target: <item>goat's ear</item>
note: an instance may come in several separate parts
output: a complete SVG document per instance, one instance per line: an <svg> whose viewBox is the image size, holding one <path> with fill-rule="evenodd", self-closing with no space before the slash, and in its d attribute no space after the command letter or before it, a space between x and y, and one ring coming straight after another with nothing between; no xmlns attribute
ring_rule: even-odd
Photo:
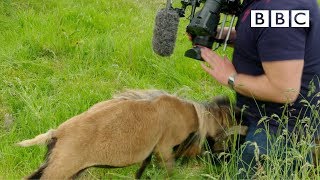
<svg viewBox="0 0 320 180"><path fill-rule="evenodd" d="M212 103L213 102L220 107L223 106L227 106L228 108L231 104L230 100L228 96L220 95L221 96L216 96L212 99Z"/></svg>
<svg viewBox="0 0 320 180"><path fill-rule="evenodd" d="M206 103L206 108L211 112L224 112L226 113L231 111L233 105L232 104L228 96L216 96L210 101L212 102Z"/></svg>
<svg viewBox="0 0 320 180"><path fill-rule="evenodd" d="M234 102L232 102L228 96L217 96L213 98L215 99L214 100L218 106L220 110L222 110L224 112L229 112L230 114L230 116L235 118L237 124L240 124L241 117L243 113L241 109L242 108L237 107Z"/></svg>
<svg viewBox="0 0 320 180"><path fill-rule="evenodd" d="M223 99L219 96L215 96L215 97L210 100L211 101L207 101L203 103L202 103L206 110L210 112L214 112L219 111L220 107L219 108L219 104L222 104Z"/></svg>

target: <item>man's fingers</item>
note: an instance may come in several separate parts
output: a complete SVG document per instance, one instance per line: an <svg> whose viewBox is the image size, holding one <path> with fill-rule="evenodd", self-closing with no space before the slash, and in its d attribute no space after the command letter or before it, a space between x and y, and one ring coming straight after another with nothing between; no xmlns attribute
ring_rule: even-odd
<svg viewBox="0 0 320 180"><path fill-rule="evenodd" d="M213 72L214 70L206 66L205 63L201 63L202 68L207 72L212 75L213 75Z"/></svg>
<svg viewBox="0 0 320 180"><path fill-rule="evenodd" d="M219 58L219 56L217 55L209 49L207 48L201 48L201 55L204 60L209 63L210 66L214 67L216 64L217 58Z"/></svg>
<svg viewBox="0 0 320 180"><path fill-rule="evenodd" d="M217 58L219 58L219 55L215 52L208 48L204 47L201 48L201 53L206 54L208 57L216 59Z"/></svg>
<svg viewBox="0 0 320 180"><path fill-rule="evenodd" d="M202 46L201 51L207 52L205 53L209 53L214 56L218 56L219 55L210 49L206 47L203 47Z"/></svg>

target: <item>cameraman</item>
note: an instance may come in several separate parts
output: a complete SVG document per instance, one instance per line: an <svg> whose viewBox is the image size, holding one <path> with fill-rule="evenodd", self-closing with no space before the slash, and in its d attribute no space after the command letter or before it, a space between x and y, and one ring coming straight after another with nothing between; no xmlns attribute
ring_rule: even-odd
<svg viewBox="0 0 320 180"><path fill-rule="evenodd" d="M272 118L268 123L268 129L270 134L275 135L282 128L287 128L292 132L298 119L311 115L310 107L306 107L300 101L305 99L312 105L317 106L319 99L319 94L320 64L320 12L316 0L296 0L292 1L284 0L244 0L244 7L242 12L239 16L236 28L231 37L234 37L234 44L233 63L226 59L218 55L210 49L206 48L201 48L201 56L209 65L202 64L203 69L207 72L215 79L223 85L231 87L236 91L237 107L246 107L245 113L251 114L242 119L249 128L246 138L246 141L256 142L259 148L260 154L266 154L268 147L268 140L265 132L255 133L258 128L266 128L262 125L257 125L260 118L264 116L271 117L274 113L281 118L283 114L289 118L288 127L283 127L276 121ZM276 28L272 27L260 28L251 28L251 10L309 10L310 14L310 26L307 28ZM248 145L242 154L242 162L239 166L251 171L255 165L254 154L254 146ZM318 125L318 122L310 122Z"/></svg>

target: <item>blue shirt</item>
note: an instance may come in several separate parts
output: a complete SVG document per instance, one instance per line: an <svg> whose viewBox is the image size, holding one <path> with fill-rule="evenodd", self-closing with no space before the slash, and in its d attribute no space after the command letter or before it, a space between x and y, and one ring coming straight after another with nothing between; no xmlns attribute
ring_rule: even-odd
<svg viewBox="0 0 320 180"><path fill-rule="evenodd" d="M270 102L255 100L251 97L247 97L237 93L237 106L240 107L246 106L249 113L254 116L249 116L244 119L244 123L257 123L262 116L266 116L271 117L272 114L276 114L281 117L283 113L289 117L289 130L292 130L297 120L305 116L310 116L310 108L305 107L301 100L304 99L316 106L319 100L319 94L320 64L320 16L319 7L316 0L255 0L245 7L239 17L236 29L237 35L233 57L233 63L238 73L246 74L255 76L265 74L261 62L298 59L303 59L304 63L300 94L296 102L288 105ZM276 28L272 27L260 28L251 28L251 10L309 10L310 14L310 28L296 28L292 27L284 28ZM276 131L279 125L277 121L271 120L269 124L271 130Z"/></svg>

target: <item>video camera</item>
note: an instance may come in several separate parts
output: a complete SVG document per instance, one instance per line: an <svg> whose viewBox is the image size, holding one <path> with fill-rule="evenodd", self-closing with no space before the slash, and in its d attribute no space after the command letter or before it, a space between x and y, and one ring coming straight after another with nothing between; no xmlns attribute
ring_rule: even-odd
<svg viewBox="0 0 320 180"><path fill-rule="evenodd" d="M199 46L204 46L212 49L214 43L217 42L216 49L221 43L221 39L217 39L216 40L217 32L217 28L219 24L220 20L220 13L224 14L224 18L221 24L221 29L223 29L228 19L227 16L232 15L231 21L229 25L229 30L227 35L225 39L223 40L225 44L224 50L225 50L235 18L239 14L241 10L242 5L240 0L181 0L182 8L173 8L171 2L171 8L177 12L180 17L185 17L186 8L191 5L191 15L189 16L190 22L186 28L186 32L191 36L192 40L193 47L185 52L185 56L198 60L202 60ZM200 7L201 3L205 3L204 4L200 11L196 12L196 8ZM221 38L222 34L221 30L218 36Z"/></svg>

